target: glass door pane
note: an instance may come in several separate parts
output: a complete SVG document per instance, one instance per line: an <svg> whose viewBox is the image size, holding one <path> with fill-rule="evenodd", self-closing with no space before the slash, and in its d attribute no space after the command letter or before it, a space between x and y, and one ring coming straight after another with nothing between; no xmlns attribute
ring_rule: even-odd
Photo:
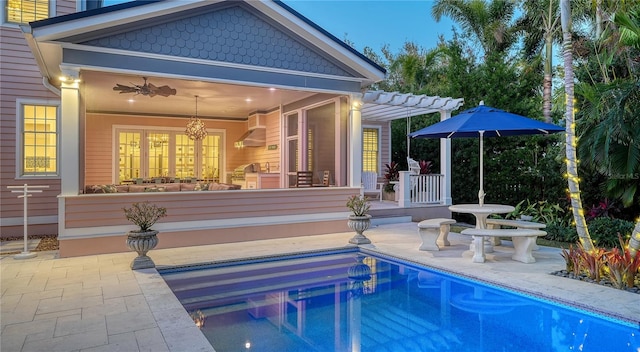
<svg viewBox="0 0 640 352"><path fill-rule="evenodd" d="M220 169L221 165L221 134L210 134L202 140L202 162L201 177L206 180L211 181L219 182Z"/></svg>
<svg viewBox="0 0 640 352"><path fill-rule="evenodd" d="M118 183L123 183L123 181L132 181L136 178L142 177L141 172L141 132L120 132L118 135Z"/></svg>
<svg viewBox="0 0 640 352"><path fill-rule="evenodd" d="M148 139L148 166L147 177L151 178L158 177L165 177L169 175L169 133L163 132L150 132L147 137Z"/></svg>
<svg viewBox="0 0 640 352"><path fill-rule="evenodd" d="M196 165L195 142L189 138L184 134L176 134L175 155L176 165L175 176L178 178L193 178L197 176L195 173Z"/></svg>

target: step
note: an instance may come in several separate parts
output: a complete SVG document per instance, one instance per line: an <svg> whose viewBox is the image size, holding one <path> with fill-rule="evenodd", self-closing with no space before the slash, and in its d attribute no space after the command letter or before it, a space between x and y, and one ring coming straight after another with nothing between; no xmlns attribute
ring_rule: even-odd
<svg viewBox="0 0 640 352"><path fill-rule="evenodd" d="M408 223L412 222L412 217L410 216L376 216L371 218L371 225L374 226L393 224L404 223Z"/></svg>

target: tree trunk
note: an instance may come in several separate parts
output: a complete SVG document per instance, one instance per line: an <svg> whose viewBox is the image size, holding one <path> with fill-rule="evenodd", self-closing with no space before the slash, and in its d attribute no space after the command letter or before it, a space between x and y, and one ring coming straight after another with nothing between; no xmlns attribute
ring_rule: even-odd
<svg viewBox="0 0 640 352"><path fill-rule="evenodd" d="M570 195L572 210L578 236L584 249L588 251L593 250L593 244L589 234L584 215L581 199L577 166L575 126L574 113L574 80L572 46L571 35L571 9L570 0L561 0L560 5L562 30L563 36L563 53L565 76L564 82L565 86L566 102L566 110L565 114L566 126L566 155L568 186Z"/></svg>
<svg viewBox="0 0 640 352"><path fill-rule="evenodd" d="M545 122L551 123L552 95L552 56L553 58L552 49L552 42L551 33L547 33L545 41L546 41L545 47L546 55L544 67L543 92L543 114Z"/></svg>
<svg viewBox="0 0 640 352"><path fill-rule="evenodd" d="M629 243L629 249L632 256L635 257L640 250L640 218L637 219L636 225L632 233Z"/></svg>
<svg viewBox="0 0 640 352"><path fill-rule="evenodd" d="M553 29L557 23L553 17L553 1L549 1L548 17L544 19L545 29L544 37L545 43L545 58L544 67L543 90L543 114L545 122L550 123L552 122L551 116L552 102L552 78L553 56Z"/></svg>

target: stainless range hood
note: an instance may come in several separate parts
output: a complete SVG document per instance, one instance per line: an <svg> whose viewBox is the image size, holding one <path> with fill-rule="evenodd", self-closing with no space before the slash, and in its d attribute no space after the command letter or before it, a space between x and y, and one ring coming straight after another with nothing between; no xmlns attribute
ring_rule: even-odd
<svg viewBox="0 0 640 352"><path fill-rule="evenodd" d="M250 130L243 135L239 140L234 143L234 146L239 148L246 147L262 147L266 145L266 129L258 127Z"/></svg>

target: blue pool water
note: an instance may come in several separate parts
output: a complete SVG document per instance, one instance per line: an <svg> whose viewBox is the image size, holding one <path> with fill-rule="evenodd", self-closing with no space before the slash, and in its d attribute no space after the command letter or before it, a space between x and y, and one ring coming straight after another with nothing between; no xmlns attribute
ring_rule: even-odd
<svg viewBox="0 0 640 352"><path fill-rule="evenodd" d="M420 267L414 264L355 250L322 253L160 270L162 276L186 309L195 316L202 312L204 323L202 330L217 352L240 351L486 351L640 351L640 326L470 280L465 278Z"/></svg>

